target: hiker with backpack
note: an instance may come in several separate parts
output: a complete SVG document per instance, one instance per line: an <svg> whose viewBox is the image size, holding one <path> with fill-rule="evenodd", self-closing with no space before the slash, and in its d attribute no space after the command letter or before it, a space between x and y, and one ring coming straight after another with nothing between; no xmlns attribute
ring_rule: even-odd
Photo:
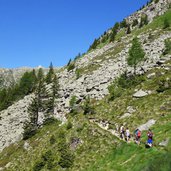
<svg viewBox="0 0 171 171"><path fill-rule="evenodd" d="M149 129L147 135L148 137L147 144L150 148L151 147L153 146L153 132Z"/></svg>
<svg viewBox="0 0 171 171"><path fill-rule="evenodd" d="M125 134L124 126L122 125L120 128L120 138L124 139L125 138L124 134Z"/></svg>
<svg viewBox="0 0 171 171"><path fill-rule="evenodd" d="M135 132L135 141L139 146L140 142L141 136L141 131L138 129L136 129Z"/></svg>
<svg viewBox="0 0 171 171"><path fill-rule="evenodd" d="M130 132L128 128L127 128L125 132L126 136L126 141L129 142L130 136Z"/></svg>

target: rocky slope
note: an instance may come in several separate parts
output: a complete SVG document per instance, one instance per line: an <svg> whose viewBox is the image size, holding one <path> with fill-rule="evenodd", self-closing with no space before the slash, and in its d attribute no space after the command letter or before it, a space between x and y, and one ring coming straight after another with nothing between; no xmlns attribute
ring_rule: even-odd
<svg viewBox="0 0 171 171"><path fill-rule="evenodd" d="M66 68L58 73L60 85L60 98L56 100L56 106L55 113L56 117L65 122L65 115L69 110L69 102L72 96L77 96L79 101L83 100L88 95L92 98L98 99L98 100L103 98L109 93L107 88L109 84L127 70L128 74L133 72L133 68L128 67L126 60L128 56L128 52L131 45L131 41L134 36L133 33L131 35L127 35L123 37L119 40L109 44L100 49L97 49L93 51L88 53L84 56L75 62L76 68L72 71L68 72ZM27 110L31 97L29 96L24 99L17 102L6 110L2 111L0 114L1 118L0 123L1 132L0 130L0 150L2 150L9 145L14 142L21 139L22 135L23 129L22 130L23 123L27 118L28 115ZM137 73L142 74L155 67L157 67L163 63L171 58L169 55L161 59L161 57L164 47L164 40L171 38L171 34L168 30L163 32L161 28L156 28L158 29L152 30L148 29L147 31L140 34L138 36L140 39L144 50L146 54L146 60L140 64L137 68ZM153 3L136 13L127 18L131 23L137 16L139 19L142 13L146 13L150 18L151 23L155 16L161 15L166 12L169 7L170 0L166 1L160 0L157 4ZM2 69L0 73L3 80L2 86L8 86L12 83L17 81L21 76L23 72L31 70L27 68L23 69L10 70ZM77 68L83 71L81 76L77 80L75 72ZM149 38L149 34L155 35L152 40ZM161 66L166 70L169 69L164 65ZM8 129L8 124L10 126Z"/></svg>

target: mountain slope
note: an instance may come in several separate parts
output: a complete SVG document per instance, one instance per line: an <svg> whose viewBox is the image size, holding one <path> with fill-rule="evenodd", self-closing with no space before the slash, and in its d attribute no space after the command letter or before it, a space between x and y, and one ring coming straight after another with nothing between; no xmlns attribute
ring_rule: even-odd
<svg viewBox="0 0 171 171"><path fill-rule="evenodd" d="M37 134L27 141L22 141L11 144L19 137L22 138L22 130L23 123L28 114L26 109L29 103L22 100L16 103L8 109L1 112L0 126L2 130L0 136L3 141L0 148L4 149L0 155L0 170L60 170L69 166L69 170L133 170L163 170L167 171L171 169L169 158L171 151L171 145L169 141L171 137L170 126L171 117L170 113L171 87L171 54L164 54L166 46L166 41L171 39L170 27L163 29L165 18L171 23L171 11L167 2L161 0L157 3L152 3L157 9L160 7L160 15L153 20L151 19L149 24L141 28L134 27L131 33L127 34L122 31L122 35L118 34L115 41L104 46L91 51L73 62L74 68L68 71L68 65L57 71L60 85L59 97L55 102L55 116L66 122L59 125L57 121L40 129ZM137 76L129 77L132 79L123 78L125 71L129 75L134 74L134 68L127 65L127 60L132 40L137 35L145 52L145 60L139 63L136 69ZM143 131L142 144L138 146L132 142L129 144L117 138L117 127L123 124L130 129L131 133L139 126ZM151 150L144 147L147 138L145 130L151 127L155 135L154 146ZM77 104L79 109L77 114L70 113L70 101L74 95L77 97ZM88 95L91 99L91 104L89 104L93 109L92 114L85 114L82 109L85 107L84 101ZM112 84L118 88L116 96L112 101L107 87ZM151 4L132 16L140 15L145 11L149 11ZM5 138L7 134L16 136L8 139ZM163 142L167 145L162 147L158 144ZM20 131L13 131L17 126ZM22 109L20 105L26 103ZM21 123L17 120L17 118L21 118ZM12 129L7 128L10 123ZM15 125L14 119L18 121ZM136 97L137 94L143 97ZM9 148L4 148L10 144ZM120 82L115 81L119 78ZM27 101L30 101L29 95ZM65 118L67 116L67 123Z"/></svg>

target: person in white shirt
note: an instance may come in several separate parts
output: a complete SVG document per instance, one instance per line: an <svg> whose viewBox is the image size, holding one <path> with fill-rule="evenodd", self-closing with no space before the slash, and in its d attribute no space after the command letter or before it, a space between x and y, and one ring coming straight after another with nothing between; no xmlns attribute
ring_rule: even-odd
<svg viewBox="0 0 171 171"><path fill-rule="evenodd" d="M126 136L126 141L129 142L130 136L130 132L128 128L127 128L125 132Z"/></svg>

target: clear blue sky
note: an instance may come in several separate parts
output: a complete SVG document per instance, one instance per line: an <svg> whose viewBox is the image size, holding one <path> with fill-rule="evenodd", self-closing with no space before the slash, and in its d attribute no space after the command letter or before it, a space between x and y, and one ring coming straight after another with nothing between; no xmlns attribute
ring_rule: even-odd
<svg viewBox="0 0 171 171"><path fill-rule="evenodd" d="M112 27L116 21L120 21L124 18L138 9L148 1L146 0L71 0L0 0L0 67L11 68L26 66L34 67L40 65L48 67L52 60L54 66L62 66L66 64L70 58L74 58L79 52L86 52L93 40L101 35L106 30Z"/></svg>

